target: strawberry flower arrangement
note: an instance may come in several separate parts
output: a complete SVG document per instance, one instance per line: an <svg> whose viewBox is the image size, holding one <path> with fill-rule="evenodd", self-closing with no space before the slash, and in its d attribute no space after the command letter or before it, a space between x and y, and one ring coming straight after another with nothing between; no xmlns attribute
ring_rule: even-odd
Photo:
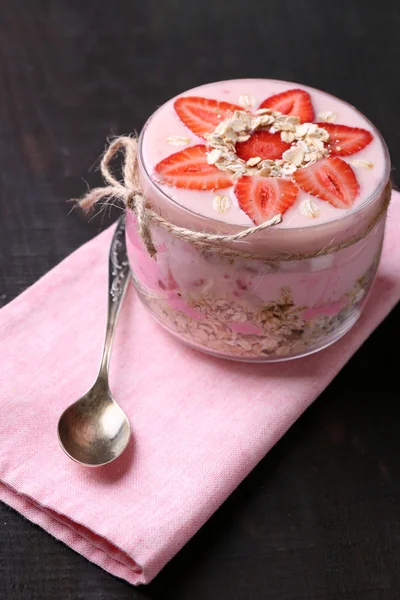
<svg viewBox="0 0 400 600"><path fill-rule="evenodd" d="M232 187L241 209L258 225L287 210L295 202L300 189L338 208L351 208L359 192L359 185L352 167L341 158L356 154L373 140L372 134L366 129L351 127L330 122L315 122L313 105L309 93L300 89L293 89L268 97L255 111L227 102L195 96L178 98L174 104L174 108L181 121L198 137L203 139L203 143L190 146L167 157L155 166L155 176L160 183L180 188L200 190L225 190Z"/></svg>

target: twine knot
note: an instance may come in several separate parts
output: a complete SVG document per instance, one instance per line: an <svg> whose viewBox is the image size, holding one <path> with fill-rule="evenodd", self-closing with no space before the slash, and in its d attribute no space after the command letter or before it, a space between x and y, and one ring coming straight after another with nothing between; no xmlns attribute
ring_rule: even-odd
<svg viewBox="0 0 400 600"><path fill-rule="evenodd" d="M103 156L101 162L101 172L104 179L108 185L101 188L96 188L88 193L80 202L81 207L88 211L99 200L109 197L117 198L125 204L129 209L133 210L136 216L140 235L150 255L153 256L156 252L151 236L149 219L146 210L146 201L140 186L139 179L137 155L137 139L126 136L122 136L115 139L109 146ZM125 158L123 162L123 183L116 179L112 173L110 167L111 161L115 158L119 151L125 151Z"/></svg>

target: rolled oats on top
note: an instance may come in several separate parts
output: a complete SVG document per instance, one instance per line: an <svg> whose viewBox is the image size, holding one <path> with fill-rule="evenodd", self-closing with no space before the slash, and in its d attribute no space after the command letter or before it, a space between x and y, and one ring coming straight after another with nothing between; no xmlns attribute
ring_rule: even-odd
<svg viewBox="0 0 400 600"><path fill-rule="evenodd" d="M268 109L260 109L253 114L246 111L236 110L230 117L219 123L213 133L205 133L205 138L210 149L207 155L207 162L221 170L230 173L234 180L246 175L251 176L281 177L290 176L298 169L327 156L328 150L324 144L330 140L329 133L315 123L301 123L298 117L284 114ZM284 152L281 160L273 160L263 161L259 156L251 157L247 162L237 156L235 143L247 141L255 131L268 131L272 133L280 132L280 136L283 142L292 144L291 148Z"/></svg>

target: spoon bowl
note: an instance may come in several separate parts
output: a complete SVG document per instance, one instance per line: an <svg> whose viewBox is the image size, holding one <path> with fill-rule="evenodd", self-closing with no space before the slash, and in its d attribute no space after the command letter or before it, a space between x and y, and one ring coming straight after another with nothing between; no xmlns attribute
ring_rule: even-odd
<svg viewBox="0 0 400 600"><path fill-rule="evenodd" d="M114 400L106 382L98 380L95 384L83 397L67 408L61 416L58 425L58 434L59 440L64 450L72 460L90 466L101 466L113 461L125 450L130 438L130 424L125 414Z"/></svg>

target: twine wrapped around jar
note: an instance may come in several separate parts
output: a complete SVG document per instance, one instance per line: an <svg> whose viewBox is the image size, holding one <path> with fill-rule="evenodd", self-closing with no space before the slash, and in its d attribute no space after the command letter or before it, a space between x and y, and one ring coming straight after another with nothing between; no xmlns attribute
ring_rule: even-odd
<svg viewBox="0 0 400 600"><path fill-rule="evenodd" d="M209 252L228 257L258 260L269 263L280 261L305 260L337 252L358 242L368 235L375 226L384 216L390 203L392 187L389 180L384 191L382 204L378 212L361 233L335 245L327 245L321 248L305 253L288 253L273 257L268 257L225 247L220 245L233 243L268 229L282 222L282 215L278 214L260 225L244 229L237 234L225 235L197 231L177 226L164 218L148 206L143 191L140 186L137 157L138 153L138 145L136 137L121 136L112 141L102 157L101 164L101 170L104 180L108 185L91 190L77 203L85 211L89 211L97 202L111 198L119 200L129 209L135 213L140 237L150 256L154 257L157 252L151 236L151 224L155 223L176 237L192 244ZM125 156L123 163L123 181L118 181L113 175L110 169L110 163L120 150L124 150Z"/></svg>

